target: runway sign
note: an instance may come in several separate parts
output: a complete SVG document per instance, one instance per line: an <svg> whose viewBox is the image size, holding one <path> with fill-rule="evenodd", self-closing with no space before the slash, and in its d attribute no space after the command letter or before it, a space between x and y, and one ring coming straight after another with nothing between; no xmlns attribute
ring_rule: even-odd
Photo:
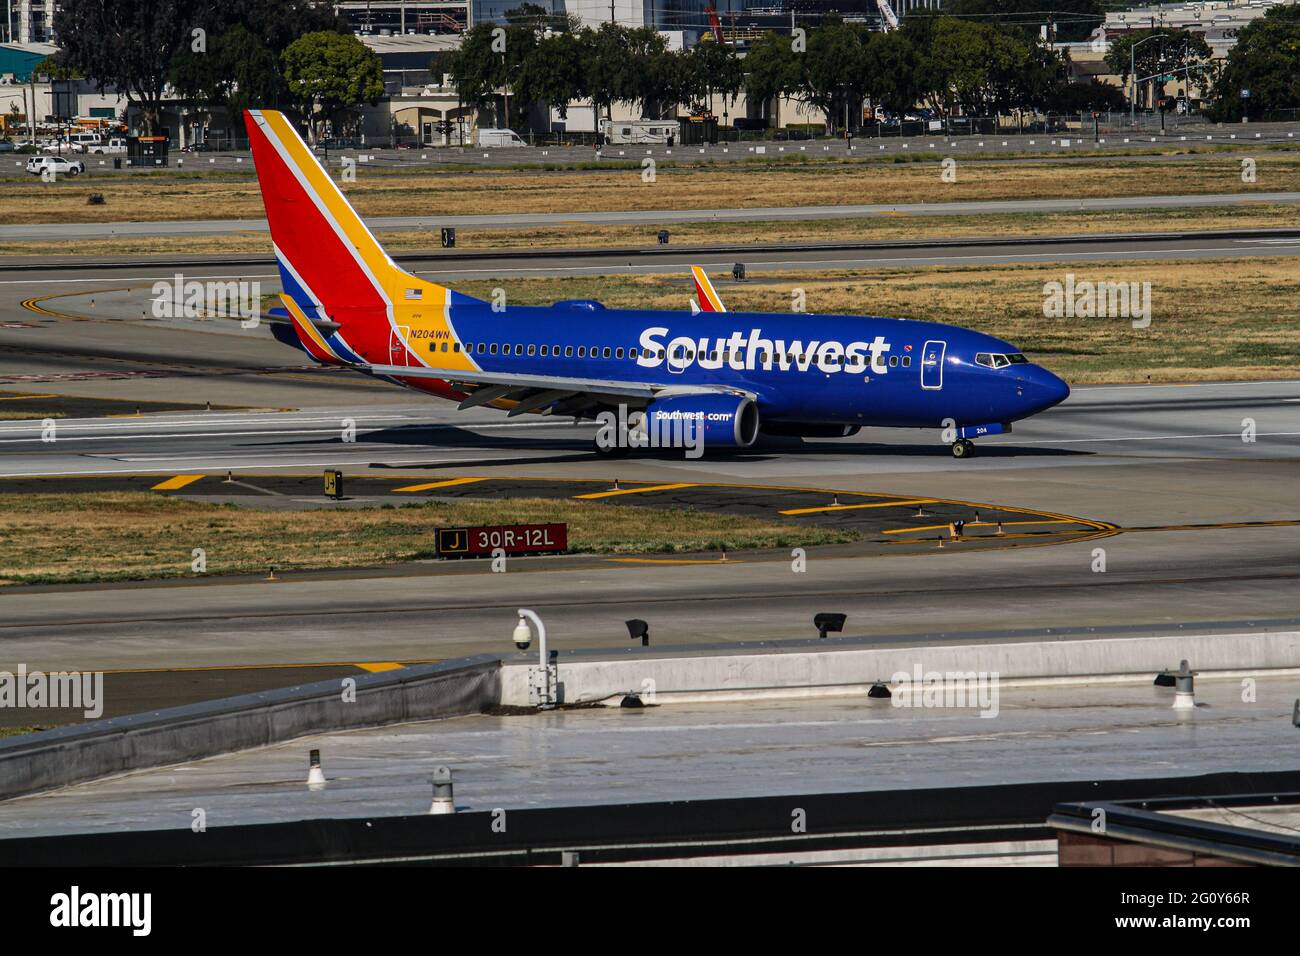
<svg viewBox="0 0 1300 956"><path fill-rule="evenodd" d="M443 528L437 530L437 552L439 557L489 557L500 548L507 555L558 553L567 551L567 524L561 523Z"/></svg>
<svg viewBox="0 0 1300 956"><path fill-rule="evenodd" d="M323 474L324 481L323 486L323 494L336 500L342 498L343 494L343 473L338 470L326 470Z"/></svg>

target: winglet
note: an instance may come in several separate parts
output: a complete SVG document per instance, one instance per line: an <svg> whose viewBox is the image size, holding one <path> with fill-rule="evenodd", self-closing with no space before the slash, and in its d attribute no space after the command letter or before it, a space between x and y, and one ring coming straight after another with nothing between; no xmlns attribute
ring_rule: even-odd
<svg viewBox="0 0 1300 956"><path fill-rule="evenodd" d="M727 310L715 290L704 269L698 266L692 266L691 270L694 278L698 299L698 306L700 311L709 312L726 312Z"/></svg>

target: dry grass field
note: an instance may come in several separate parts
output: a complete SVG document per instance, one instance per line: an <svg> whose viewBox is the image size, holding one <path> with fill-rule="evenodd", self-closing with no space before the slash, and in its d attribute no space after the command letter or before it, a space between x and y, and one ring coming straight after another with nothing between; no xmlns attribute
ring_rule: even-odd
<svg viewBox="0 0 1300 956"><path fill-rule="evenodd" d="M605 170L433 171L409 172L360 168L355 183L344 184L345 191L363 217L429 215L452 215L706 208L794 207L870 203L907 203L986 200L1288 191L1300 189L1300 159L1289 153L1263 151L1257 157L1257 182L1241 182L1241 160L1234 155L1209 153L1192 161L1158 162L1125 159L1076 163L959 161L956 183L941 183L939 163L819 162L781 165L727 164L705 167L663 168L652 183L644 182L639 168ZM246 218L261 218L263 211L257 184L250 175L173 174L97 176L43 183L38 180L9 180L0 187L0 216L6 223L98 222ZM106 197L103 206L86 204L92 190Z"/></svg>
<svg viewBox="0 0 1300 956"><path fill-rule="evenodd" d="M281 512L165 497L156 493L115 493L0 495L0 584L89 582L191 576L192 548L205 549L208 575L293 569L351 567L433 558L436 527L567 521L571 551L604 554L657 552L670 553L803 546L854 540L855 533L690 510L673 511L669 520L662 511L641 507L543 499L428 501L373 508Z"/></svg>
<svg viewBox="0 0 1300 956"><path fill-rule="evenodd" d="M921 240L973 237L1017 237L1111 233L1280 228L1300 226L1300 206L1263 203L1174 209L1086 210L1066 212L930 216L895 214L866 218L606 225L573 222L534 228L505 229L462 227L457 230L457 247L449 253L502 249L642 248L656 246L658 229L667 228L675 245ZM269 234L252 230L232 235L147 237L85 238L71 245L63 240L0 241L0 256L147 256L270 255ZM387 250L397 253L433 250L443 255L436 229L375 231Z"/></svg>

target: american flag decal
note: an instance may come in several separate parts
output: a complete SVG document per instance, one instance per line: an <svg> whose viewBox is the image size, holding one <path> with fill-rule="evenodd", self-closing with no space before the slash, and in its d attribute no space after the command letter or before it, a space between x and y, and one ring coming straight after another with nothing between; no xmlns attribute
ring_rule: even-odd
<svg viewBox="0 0 1300 956"><path fill-rule="evenodd" d="M422 299L422 289L412 289L408 288L404 290L404 299L408 301L417 301Z"/></svg>

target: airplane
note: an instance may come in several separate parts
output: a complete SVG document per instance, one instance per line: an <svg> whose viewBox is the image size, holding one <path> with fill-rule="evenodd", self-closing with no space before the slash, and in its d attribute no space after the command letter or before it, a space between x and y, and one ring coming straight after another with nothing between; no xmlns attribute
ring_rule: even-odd
<svg viewBox="0 0 1300 956"><path fill-rule="evenodd" d="M301 350L320 364L338 366L458 403L461 409L484 406L507 410L508 417L530 414L604 420L616 412L643 433L675 423L694 423L709 450L751 448L762 434L809 438L854 436L863 426L938 429L958 460L974 454L973 438L1010 432L1011 425L1065 400L1069 385L1003 340L953 325L888 317L726 311L701 268L695 272L700 306L689 311L610 308L595 300L565 300L543 307L483 301L404 271L393 262L282 112L251 109L245 119L284 292L271 329L278 340ZM595 450L602 455L627 454L627 444L603 445L598 435Z"/></svg>

